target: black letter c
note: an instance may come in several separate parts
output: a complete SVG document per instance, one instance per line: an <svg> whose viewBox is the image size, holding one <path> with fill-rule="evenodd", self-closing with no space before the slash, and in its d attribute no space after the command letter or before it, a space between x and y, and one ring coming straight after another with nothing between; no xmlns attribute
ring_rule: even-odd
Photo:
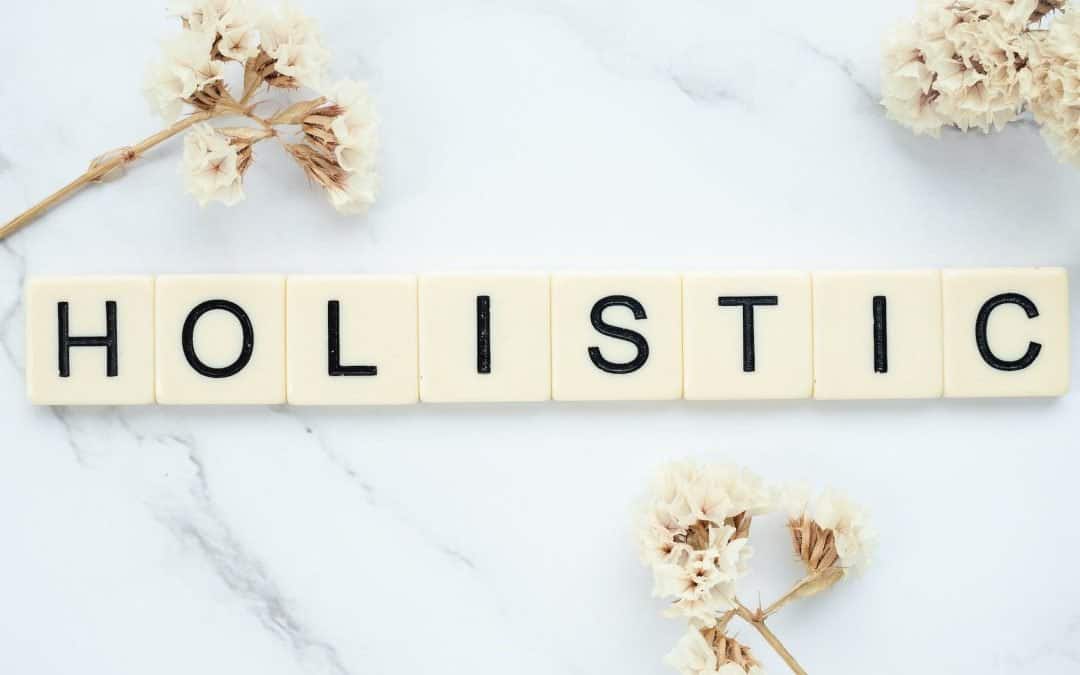
<svg viewBox="0 0 1080 675"><path fill-rule="evenodd" d="M980 355L986 363L997 370L1008 371L1016 371L1024 369L1031 365L1040 354L1042 346L1039 342L1030 341L1025 354L1016 360L1004 360L996 356L990 348L988 338L988 323L991 313L998 307L1005 304L1015 304L1022 308L1029 319L1038 317L1039 313L1036 305L1027 297L1018 293L1004 293L993 297L984 303L977 315L975 327L975 338Z"/></svg>

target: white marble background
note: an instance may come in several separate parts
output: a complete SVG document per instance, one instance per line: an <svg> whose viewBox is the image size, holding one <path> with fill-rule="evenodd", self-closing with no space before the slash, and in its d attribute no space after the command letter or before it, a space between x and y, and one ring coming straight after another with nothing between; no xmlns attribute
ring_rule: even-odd
<svg viewBox="0 0 1080 675"><path fill-rule="evenodd" d="M85 192L0 247L0 670L13 674L529 674L665 673L661 660L681 630L649 595L649 576L636 560L629 515L653 468L668 457L732 458L770 477L839 485L873 509L882 539L877 563L861 578L777 616L773 628L813 673L1074 673L1080 670L1077 395L1049 401L536 405L333 410L290 408L102 409L32 408L24 398L22 285L30 274L199 272L420 272L467 269L650 269L1065 265L1080 279L1080 173L1054 163L1030 123L990 138L949 134L939 142L914 138L887 122L877 104L878 37L891 21L912 11L912 0L737 3L720 0L304 0L336 54L336 71L370 79L384 118L384 197L366 221L338 218L275 148L260 148L243 206L199 208L179 187L177 143L154 152L120 182ZM88 159L157 130L138 92L145 63L172 28L158 2L16 2L0 22L0 217L12 216L82 170ZM759 564L743 596L768 600L797 572L778 519L754 525ZM785 671L748 628L740 630L776 674Z"/></svg>

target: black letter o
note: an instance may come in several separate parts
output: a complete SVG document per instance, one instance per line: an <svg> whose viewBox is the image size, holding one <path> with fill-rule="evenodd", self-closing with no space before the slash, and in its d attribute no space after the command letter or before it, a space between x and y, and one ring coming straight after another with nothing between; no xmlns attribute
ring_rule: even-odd
<svg viewBox="0 0 1080 675"><path fill-rule="evenodd" d="M252 357L254 341L254 333L252 324L246 312L236 304L221 298L201 303L191 310L184 323L182 333L182 346L187 361L192 368L202 375L212 378L225 378L236 374L246 366ZM226 367L218 368L209 366L200 360L195 351L193 342L195 326L200 318L206 313L215 310L223 310L232 314L238 321L241 327L243 339L240 353L235 361Z"/></svg>

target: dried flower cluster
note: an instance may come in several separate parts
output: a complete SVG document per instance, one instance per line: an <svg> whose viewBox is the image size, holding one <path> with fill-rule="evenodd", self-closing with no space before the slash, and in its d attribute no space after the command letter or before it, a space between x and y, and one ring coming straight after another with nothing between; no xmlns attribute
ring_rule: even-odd
<svg viewBox="0 0 1080 675"><path fill-rule="evenodd" d="M952 126L962 130L998 131L1030 110L1041 127L1045 139L1060 159L1080 165L1080 12L1062 0L920 0L915 17L897 27L884 41L882 61L882 98L888 117L918 133L937 137L943 127Z"/></svg>
<svg viewBox="0 0 1080 675"><path fill-rule="evenodd" d="M1048 31L1041 33L1038 42L1042 55L1034 77L1037 85L1030 101L1030 106L1035 119L1041 126L1042 134L1058 158L1080 167L1080 10L1065 11L1053 21Z"/></svg>
<svg viewBox="0 0 1080 675"><path fill-rule="evenodd" d="M690 629L680 640L676 647L667 657L667 663L684 675L761 675L765 672L746 646L725 635L723 628Z"/></svg>
<svg viewBox="0 0 1080 675"><path fill-rule="evenodd" d="M735 583L745 572L752 550L747 544L753 515L765 512L771 503L771 497L760 479L746 471L730 466L698 466L690 463L672 464L659 475L640 532L643 559L653 570L655 582L654 595L674 598L667 615L688 617L695 625L714 626L720 613L734 607Z"/></svg>
<svg viewBox="0 0 1080 675"><path fill-rule="evenodd" d="M244 198L243 179L254 158L254 145L268 139L277 139L311 181L322 188L333 206L343 213L363 213L375 201L378 182L375 162L378 145L378 118L365 84L347 80L332 83L327 77L329 57L315 22L288 3L276 11L265 11L244 0L179 0L168 7L183 27L179 35L163 44L160 59L149 67L143 91L152 108L171 126L134 145L112 150L95 159L84 173L0 228L1 240L82 187L117 177L123 168L151 148L187 130L181 167L186 187L202 206L214 200L231 206ZM279 99L303 88L311 91L314 97L281 106L277 113L261 113L275 102L255 97L277 91ZM237 118L250 126L215 128L208 121L226 117ZM234 65L239 82L238 88L229 86L229 69Z"/></svg>
<svg viewBox="0 0 1080 675"><path fill-rule="evenodd" d="M759 630L797 673L802 671L767 627L764 620L794 598L807 597L827 589L855 569L865 566L875 539L861 510L841 495L830 490L811 500L807 489L799 487L776 489L745 469L728 465L703 465L687 462L668 464L657 477L639 522L638 535L642 559L654 574L654 595L670 600L665 615L686 620L689 629L667 661L684 675L758 675L762 668L747 648L725 633L731 618L738 615ZM807 571L791 590L767 609L749 610L736 597L736 584L745 574L753 551L749 543L753 518L781 509L788 511L788 528L795 554Z"/></svg>
<svg viewBox="0 0 1080 675"><path fill-rule="evenodd" d="M811 499L809 489L804 486L790 486L781 497L788 514L788 525L795 555L803 564L812 583L803 584L798 591L799 597L806 597L826 589L849 573L863 569L868 563L874 539L863 511L842 494L831 490L824 491L815 499Z"/></svg>
<svg viewBox="0 0 1080 675"><path fill-rule="evenodd" d="M257 122L264 132L244 135L236 130L222 131L200 121L187 135L183 167L187 188L202 205L214 200L230 205L243 198L243 175L252 160L252 146L265 138L281 138L282 128L295 127L299 140L282 144L312 181L324 188L332 204L343 213L363 212L375 199L376 181L374 158L377 145L377 118L365 85L350 80L326 85L326 70L330 56L322 44L316 23L288 5L276 12L261 12L243 0L191 0L174 4L169 10L180 18L184 31L174 40L165 44L161 61L150 68L145 89L152 106L169 122L174 121L185 105L212 116L239 115ZM287 89L309 88L323 96L298 103L269 118L257 117L252 97L263 87ZM243 64L243 94L234 98L223 78L228 62Z"/></svg>

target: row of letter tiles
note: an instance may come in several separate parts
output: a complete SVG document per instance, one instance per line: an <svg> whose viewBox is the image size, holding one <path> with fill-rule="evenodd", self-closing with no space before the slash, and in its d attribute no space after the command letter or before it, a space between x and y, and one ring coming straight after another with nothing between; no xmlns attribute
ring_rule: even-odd
<svg viewBox="0 0 1080 675"><path fill-rule="evenodd" d="M35 278L26 286L27 389L36 404L260 404L337 405L566 400L879 399L1064 395L1069 385L1069 308L1066 272L1058 268L935 271L694 273L690 274L491 274L424 276L200 276Z"/></svg>

